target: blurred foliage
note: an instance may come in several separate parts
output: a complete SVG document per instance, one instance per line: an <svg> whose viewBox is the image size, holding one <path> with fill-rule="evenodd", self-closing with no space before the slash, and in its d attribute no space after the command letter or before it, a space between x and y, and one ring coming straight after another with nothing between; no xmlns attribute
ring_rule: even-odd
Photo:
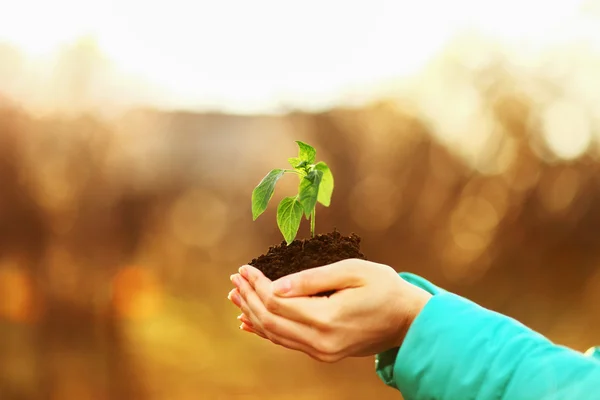
<svg viewBox="0 0 600 400"><path fill-rule="evenodd" d="M298 138L314 144L337 178L331 208L320 208L316 231L358 232L363 238L363 250L369 259L423 275L442 286L516 318L565 345L584 350L600 341L600 250L597 229L600 223L600 167L597 142L600 117L557 88L555 76L519 74L501 58L473 66L452 52L430 68L428 81L416 83L423 91L358 108L337 109L317 114L293 112L283 116L242 116L137 110L110 121L91 116L33 116L9 104L0 109L0 399L254 399L397 398L398 394L377 380L372 358L345 361L337 365L323 365L238 331L235 310L227 301L230 273L281 240L273 208L255 223L250 216L250 192L268 168L285 163ZM275 195L277 201L297 183L284 178ZM308 235L308 225L302 224L300 236Z"/></svg>

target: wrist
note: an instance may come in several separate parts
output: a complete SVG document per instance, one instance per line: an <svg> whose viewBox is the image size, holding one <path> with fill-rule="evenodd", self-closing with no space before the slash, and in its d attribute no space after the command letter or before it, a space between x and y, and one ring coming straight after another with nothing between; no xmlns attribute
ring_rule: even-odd
<svg viewBox="0 0 600 400"><path fill-rule="evenodd" d="M402 299L398 309L399 323L399 330L396 336L394 347L401 347L408 332L414 321L424 308L429 301L433 296L432 294L422 289L403 280L401 282L405 285L402 289L402 296L398 297Z"/></svg>

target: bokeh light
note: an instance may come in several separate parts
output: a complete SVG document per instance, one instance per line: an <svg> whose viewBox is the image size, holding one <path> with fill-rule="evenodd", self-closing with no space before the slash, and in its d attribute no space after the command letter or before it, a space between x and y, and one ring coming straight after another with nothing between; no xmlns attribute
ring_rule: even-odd
<svg viewBox="0 0 600 400"><path fill-rule="evenodd" d="M118 316L129 319L150 318L159 310L161 298L161 291L160 284L154 274L150 270L139 267L128 267L119 271L113 279L111 291L111 298L112 304Z"/></svg>
<svg viewBox="0 0 600 400"><path fill-rule="evenodd" d="M0 319L5 319L13 322L28 323L33 321L36 315L35 293L31 278L28 273L22 270L15 265L3 263L0 266Z"/></svg>
<svg viewBox="0 0 600 400"><path fill-rule="evenodd" d="M528 324L554 341L582 351L598 343L600 291L600 185L600 1L427 1L279 2L273 0L212 2L175 0L167 5L135 1L59 0L51 4L22 0L0 12L0 399L308 399L398 398L397 392L384 386L374 374L372 358L352 359L328 366L240 332L236 309L227 300L231 273L282 240L275 218L276 202L298 188L296 176L282 178L264 215L252 222L250 192L270 168L282 168L297 151L294 140L310 142L335 173L335 188L331 206L317 208L317 232L359 233L366 258L421 275L439 285ZM309 236L308 222L302 221L299 237Z"/></svg>

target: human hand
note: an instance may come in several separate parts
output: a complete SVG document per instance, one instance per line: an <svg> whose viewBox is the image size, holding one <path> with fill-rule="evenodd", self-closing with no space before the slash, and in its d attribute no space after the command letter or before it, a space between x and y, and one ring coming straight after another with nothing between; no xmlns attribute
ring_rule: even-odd
<svg viewBox="0 0 600 400"><path fill-rule="evenodd" d="M370 356L401 345L410 325L431 297L429 293L405 281L390 266L357 259L349 259L321 267L306 270L272 282L257 269L250 266L241 267L239 273L230 277L236 288L229 293L230 300L243 311L239 318L242 322L241 328L285 347L303 352L319 361L335 362L348 357ZM332 290L337 291L329 297L314 296L315 294Z"/></svg>

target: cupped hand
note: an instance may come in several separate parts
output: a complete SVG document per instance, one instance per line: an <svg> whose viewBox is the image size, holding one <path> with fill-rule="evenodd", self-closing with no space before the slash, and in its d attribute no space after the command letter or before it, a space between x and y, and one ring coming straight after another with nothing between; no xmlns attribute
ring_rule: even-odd
<svg viewBox="0 0 600 400"><path fill-rule="evenodd" d="M412 322L431 297L429 293L405 281L390 266L357 259L349 259L321 267L314 268L284 277L274 282L265 277L258 269L247 265L240 268L239 274L232 275L231 279L236 287L229 294L229 299L241 309L241 328L290 349L301 351L318 360L326 362L335 362L347 357L369 356L401 345ZM332 290L336 292L327 297L313 295Z"/></svg>

